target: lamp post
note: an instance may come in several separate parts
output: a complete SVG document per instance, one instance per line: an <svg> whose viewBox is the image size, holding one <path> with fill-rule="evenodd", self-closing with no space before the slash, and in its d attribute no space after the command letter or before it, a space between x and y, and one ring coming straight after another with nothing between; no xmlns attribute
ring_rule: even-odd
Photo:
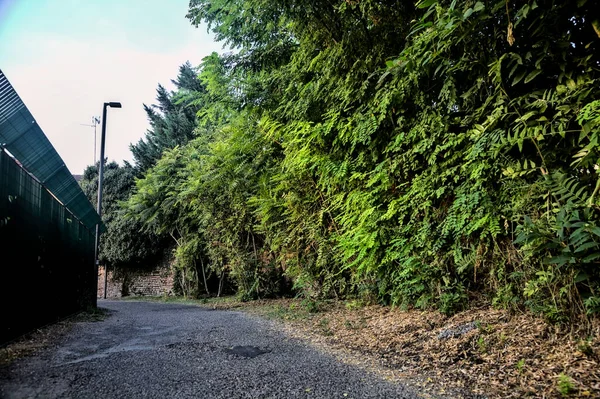
<svg viewBox="0 0 600 399"><path fill-rule="evenodd" d="M107 119L107 107L116 108L120 108L122 107L120 102L105 102L103 106L101 140L101 143L99 168L98 183L98 191L97 212L100 217L100 221L96 226L95 253L95 258L96 276L98 275L99 259L99 249L100 227L102 216L102 189L103 181L104 159L105 139ZM103 298L106 299L107 281L107 271L105 267L104 278L104 293Z"/></svg>

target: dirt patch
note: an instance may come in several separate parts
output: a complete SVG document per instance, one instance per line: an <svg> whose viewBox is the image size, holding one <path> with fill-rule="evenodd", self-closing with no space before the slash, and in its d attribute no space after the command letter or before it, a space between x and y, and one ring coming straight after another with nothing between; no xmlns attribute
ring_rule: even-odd
<svg viewBox="0 0 600 399"><path fill-rule="evenodd" d="M488 308L474 309L448 317L437 312L405 311L379 306L357 307L339 302L312 304L295 300L267 300L244 303L228 301L207 304L213 308L241 310L283 320L291 334L308 338L332 349L350 351L361 358L371 360L381 365L388 378L401 377L416 377L422 386L437 393L450 392L454 394L463 392L465 397L476 395L491 398L527 398L600 397L600 323L596 323L584 333L563 330L529 314L511 314L506 311Z"/></svg>
<svg viewBox="0 0 600 399"><path fill-rule="evenodd" d="M104 320L109 314L108 309L98 308L96 309L79 313L57 322L34 330L0 346L0 367L8 366L14 361L27 356L33 355L41 350L54 345L71 330L76 323L83 322L92 322Z"/></svg>

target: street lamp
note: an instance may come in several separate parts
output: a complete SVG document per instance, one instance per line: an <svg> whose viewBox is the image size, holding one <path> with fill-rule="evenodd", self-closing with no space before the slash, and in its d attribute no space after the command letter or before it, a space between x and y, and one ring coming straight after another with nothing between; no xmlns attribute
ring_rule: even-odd
<svg viewBox="0 0 600 399"><path fill-rule="evenodd" d="M100 217L100 221L96 226L95 253L95 264L96 276L98 275L99 259L99 249L100 227L102 216L102 187L103 181L104 159L105 139L107 119L107 107L116 108L121 108L122 106L120 102L105 102L103 106L101 140L101 143L99 168L98 183L98 191L97 212ZM104 278L104 299L106 299L107 281L107 270L105 267Z"/></svg>

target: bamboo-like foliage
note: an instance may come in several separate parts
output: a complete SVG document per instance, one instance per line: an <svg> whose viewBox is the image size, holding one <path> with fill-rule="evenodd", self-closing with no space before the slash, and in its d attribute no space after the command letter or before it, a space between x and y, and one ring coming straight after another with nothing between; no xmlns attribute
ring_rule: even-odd
<svg viewBox="0 0 600 399"><path fill-rule="evenodd" d="M159 218L172 219L171 210L182 206L178 217L202 237L202 252L211 268L232 277L241 295L248 297L277 293L283 279L292 283L296 292L308 296L358 296L400 306L437 307L448 314L467 306L472 296L485 297L500 307L526 306L558 321L600 310L598 261L600 257L598 137L600 126L600 24L594 19L592 1L427 0L408 2L385 0L344 1L192 0L188 16L192 23L208 22L219 38L240 49L237 54L207 59L200 75L212 101L201 108L199 128L210 132L180 150L190 154L202 154L169 172L182 179L172 199L161 188L170 175L151 180L159 170L151 170L133 198L159 193L165 198L133 210L150 224ZM218 123L202 124L215 109L221 116ZM154 212L165 205L164 215Z"/></svg>

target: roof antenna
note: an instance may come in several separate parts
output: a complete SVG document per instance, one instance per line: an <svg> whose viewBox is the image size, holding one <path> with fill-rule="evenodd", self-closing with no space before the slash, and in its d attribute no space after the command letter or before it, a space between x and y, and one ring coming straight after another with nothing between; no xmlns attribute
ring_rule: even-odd
<svg viewBox="0 0 600 399"><path fill-rule="evenodd" d="M94 166L96 163L96 152L97 154L96 147L97 140L96 137L96 127L99 123L100 125L100 117L93 116L92 119L92 124L80 124L80 125L92 127L94 128Z"/></svg>

